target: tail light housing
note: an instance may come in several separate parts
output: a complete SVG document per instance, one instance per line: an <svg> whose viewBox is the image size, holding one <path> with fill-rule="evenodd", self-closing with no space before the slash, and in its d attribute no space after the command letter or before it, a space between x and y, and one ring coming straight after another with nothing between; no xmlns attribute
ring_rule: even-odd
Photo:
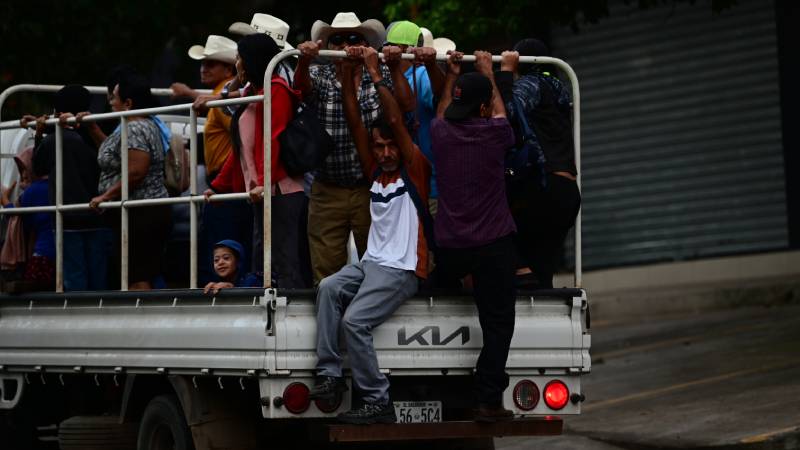
<svg viewBox="0 0 800 450"><path fill-rule="evenodd" d="M342 402L343 396L341 391L331 398L325 399L316 399L315 402L316 407L323 413L332 413L337 410L340 406Z"/></svg>
<svg viewBox="0 0 800 450"><path fill-rule="evenodd" d="M561 380L553 380L546 385L544 389L544 395L543 395L545 403L551 410L558 410L564 408L569 400L570 395L567 387Z"/></svg>
<svg viewBox="0 0 800 450"><path fill-rule="evenodd" d="M513 392L513 400L517 408L518 408L524 411L529 411L534 409L538 404L540 396L539 390L535 383L529 380L522 380L515 385Z"/></svg>
<svg viewBox="0 0 800 450"><path fill-rule="evenodd" d="M295 382L288 385L283 392L283 404L290 413L295 414L300 414L306 411L310 405L310 401L309 397L310 391L308 387L304 384L299 382Z"/></svg>

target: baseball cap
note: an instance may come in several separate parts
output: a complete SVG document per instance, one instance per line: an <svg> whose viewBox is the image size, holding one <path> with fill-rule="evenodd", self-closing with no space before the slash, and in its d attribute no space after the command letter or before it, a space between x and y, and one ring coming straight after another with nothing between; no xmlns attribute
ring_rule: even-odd
<svg viewBox="0 0 800 450"><path fill-rule="evenodd" d="M471 72L462 75L457 79L452 94L452 101L445 111L444 115L446 119L459 121L477 115L481 105L489 102L492 97L492 85L490 80L485 76L477 72Z"/></svg>
<svg viewBox="0 0 800 450"><path fill-rule="evenodd" d="M384 45L392 44L399 45L417 46L420 45L420 37L421 31L419 26L409 21L399 21L391 24L387 32Z"/></svg>
<svg viewBox="0 0 800 450"><path fill-rule="evenodd" d="M237 257L241 258L244 252L243 246L237 241L230 239L226 239L218 242L214 244L213 249L224 247L231 249L235 252Z"/></svg>

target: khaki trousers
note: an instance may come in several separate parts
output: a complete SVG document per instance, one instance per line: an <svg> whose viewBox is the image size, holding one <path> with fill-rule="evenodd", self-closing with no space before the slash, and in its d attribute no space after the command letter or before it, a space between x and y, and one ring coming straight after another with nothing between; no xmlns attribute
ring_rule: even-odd
<svg viewBox="0 0 800 450"><path fill-rule="evenodd" d="M370 192L367 186L344 187L316 180L312 184L309 207L308 226L309 247L315 286L322 279L339 271L347 262L347 246L350 232L352 231L360 260L366 250L369 230L371 220L369 207L370 201Z"/></svg>

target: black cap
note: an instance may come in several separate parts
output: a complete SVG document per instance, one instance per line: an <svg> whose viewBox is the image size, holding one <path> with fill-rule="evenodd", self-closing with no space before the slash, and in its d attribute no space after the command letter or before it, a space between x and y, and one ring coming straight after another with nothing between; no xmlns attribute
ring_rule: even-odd
<svg viewBox="0 0 800 450"><path fill-rule="evenodd" d="M513 50L519 52L520 56L550 56L550 51L546 44L540 40L533 38L527 38L519 41L515 44Z"/></svg>
<svg viewBox="0 0 800 450"><path fill-rule="evenodd" d="M91 94L86 88L80 85L67 85L60 89L55 95L53 104L55 111L59 113L63 112L67 112L75 114L79 112L88 111L91 101Z"/></svg>
<svg viewBox="0 0 800 450"><path fill-rule="evenodd" d="M491 101L493 88L490 80L485 76L477 72L471 72L462 75L458 78L453 89L452 96L452 101L445 111L444 115L446 119L459 121L472 117L479 116L480 106Z"/></svg>

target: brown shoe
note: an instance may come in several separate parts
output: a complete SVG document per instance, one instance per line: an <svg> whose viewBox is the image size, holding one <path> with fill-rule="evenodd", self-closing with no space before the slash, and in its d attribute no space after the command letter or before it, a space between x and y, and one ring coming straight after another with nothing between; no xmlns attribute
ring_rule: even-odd
<svg viewBox="0 0 800 450"><path fill-rule="evenodd" d="M473 409L473 417L476 422L493 423L499 421L503 421L512 420L514 417L514 413L510 410L505 409L502 404L494 406L484 404L480 404L478 407Z"/></svg>

